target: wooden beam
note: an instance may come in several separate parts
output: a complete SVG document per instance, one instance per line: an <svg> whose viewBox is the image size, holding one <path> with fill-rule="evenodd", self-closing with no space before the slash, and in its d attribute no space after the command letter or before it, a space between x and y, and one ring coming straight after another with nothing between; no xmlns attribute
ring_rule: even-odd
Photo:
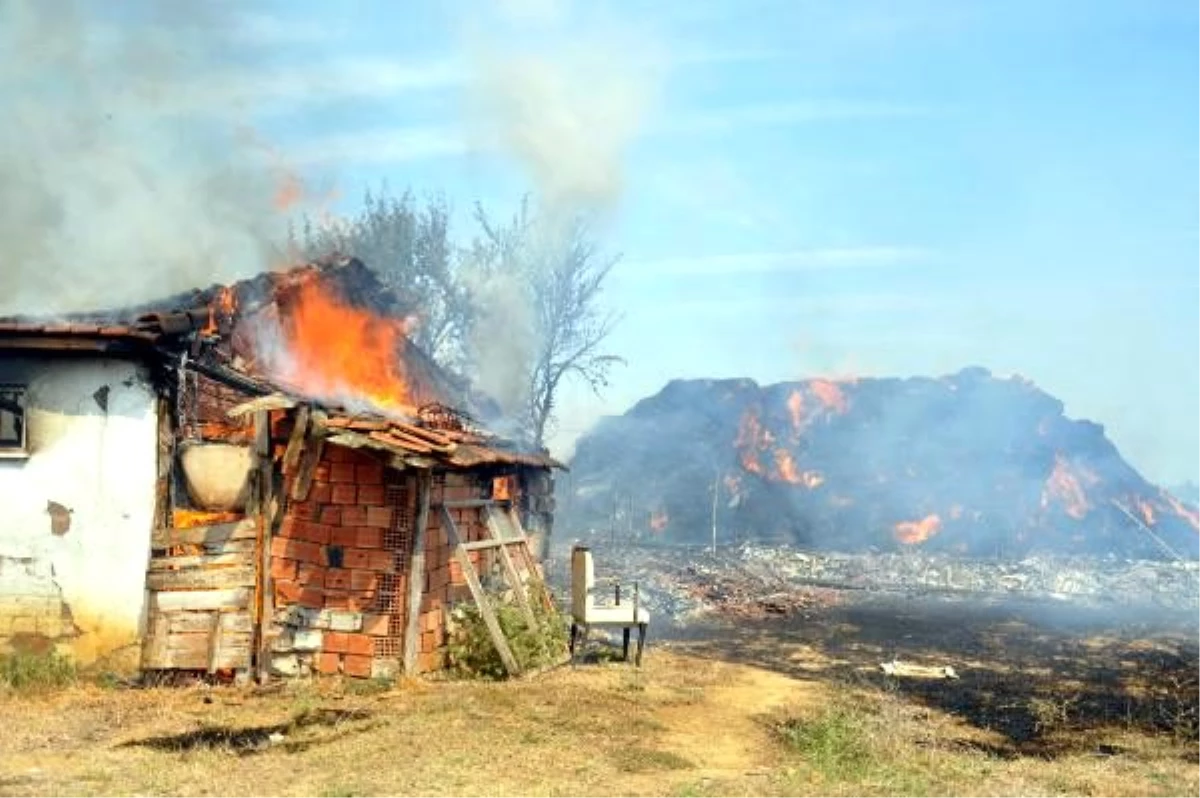
<svg viewBox="0 0 1200 798"><path fill-rule="evenodd" d="M254 399L238 405L227 411L226 415L231 418L237 418L249 414L281 409L289 409L295 407L299 402L294 398L276 393Z"/></svg>
<svg viewBox="0 0 1200 798"><path fill-rule="evenodd" d="M409 558L408 595L406 606L406 619L403 660L404 673L409 676L415 675L418 657L418 640L420 633L420 614L421 602L424 591L425 550L425 540L429 517L431 486L431 471L421 470L416 474L417 486L417 512L412 550Z"/></svg>
<svg viewBox="0 0 1200 798"><path fill-rule="evenodd" d="M314 422L307 438L306 445L301 459L299 468L292 486L291 497L293 501L303 501L307 499L316 470L323 453L324 443L324 438L314 434L316 430L316 413L309 417Z"/></svg>
<svg viewBox="0 0 1200 798"><path fill-rule="evenodd" d="M154 613L159 614L186 611L231 610L248 610L251 597L251 591L245 587L227 589L195 590L168 592L157 592L152 594L151 608Z"/></svg>
<svg viewBox="0 0 1200 798"><path fill-rule="evenodd" d="M293 420L293 426L282 462L282 468L285 474L291 474L297 466L304 449L304 444L309 424L309 407L305 404L297 410Z"/></svg>
<svg viewBox="0 0 1200 798"><path fill-rule="evenodd" d="M469 588L506 670L510 676L520 676L521 669L510 648L487 595L484 591L469 555L458 533L456 524L444 504L441 508L442 522L447 531Z"/></svg>

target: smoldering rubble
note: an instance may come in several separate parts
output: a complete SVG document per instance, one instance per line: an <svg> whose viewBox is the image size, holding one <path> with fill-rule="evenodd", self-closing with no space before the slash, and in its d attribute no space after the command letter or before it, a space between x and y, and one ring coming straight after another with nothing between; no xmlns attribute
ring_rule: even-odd
<svg viewBox="0 0 1200 798"><path fill-rule="evenodd" d="M680 626L710 618L813 617L852 594L887 594L971 599L982 602L1015 600L1131 610L1195 613L1200 607L1200 563L1193 561L1166 561L1043 555L1014 560L973 559L932 552L831 552L749 544L719 548L716 553L701 547L655 547L601 544L594 548L598 574L609 577L608 594L603 583L597 595L612 600L616 581L622 585L623 601L630 602L636 585L639 601L665 624ZM568 554L563 553L552 559L548 573L564 578Z"/></svg>

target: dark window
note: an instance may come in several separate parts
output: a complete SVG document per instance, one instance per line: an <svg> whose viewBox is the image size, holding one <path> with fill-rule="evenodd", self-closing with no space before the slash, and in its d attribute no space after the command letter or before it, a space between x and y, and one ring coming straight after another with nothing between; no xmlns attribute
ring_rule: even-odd
<svg viewBox="0 0 1200 798"><path fill-rule="evenodd" d="M0 384L0 456L24 456L27 452L26 401L26 387L21 385Z"/></svg>

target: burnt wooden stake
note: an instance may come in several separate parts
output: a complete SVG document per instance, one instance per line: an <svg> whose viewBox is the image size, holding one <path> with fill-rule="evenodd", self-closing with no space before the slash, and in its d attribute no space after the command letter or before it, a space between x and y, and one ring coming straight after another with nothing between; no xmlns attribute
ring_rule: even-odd
<svg viewBox="0 0 1200 798"><path fill-rule="evenodd" d="M270 421L268 411L257 411L254 416L255 422L255 450L258 468L257 482L259 526L259 590L257 636L257 675L259 683L265 683L269 676L269 633L274 611L270 568L272 527L275 507L274 478L271 454Z"/></svg>

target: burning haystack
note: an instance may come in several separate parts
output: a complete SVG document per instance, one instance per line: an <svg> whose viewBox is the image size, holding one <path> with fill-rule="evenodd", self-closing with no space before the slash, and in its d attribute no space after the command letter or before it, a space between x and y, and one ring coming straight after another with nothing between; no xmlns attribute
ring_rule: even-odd
<svg viewBox="0 0 1200 798"><path fill-rule="evenodd" d="M631 536L668 542L757 541L839 550L920 548L970 556L1019 557L1035 551L1159 558L1195 557L1200 550L1197 510L1148 482L1124 460L1098 424L1065 418L1062 403L1022 378L998 379L982 368L971 368L942 378L813 380L761 386L750 380L676 380L623 415L605 419L578 443L566 511L572 526L616 537Z"/></svg>

